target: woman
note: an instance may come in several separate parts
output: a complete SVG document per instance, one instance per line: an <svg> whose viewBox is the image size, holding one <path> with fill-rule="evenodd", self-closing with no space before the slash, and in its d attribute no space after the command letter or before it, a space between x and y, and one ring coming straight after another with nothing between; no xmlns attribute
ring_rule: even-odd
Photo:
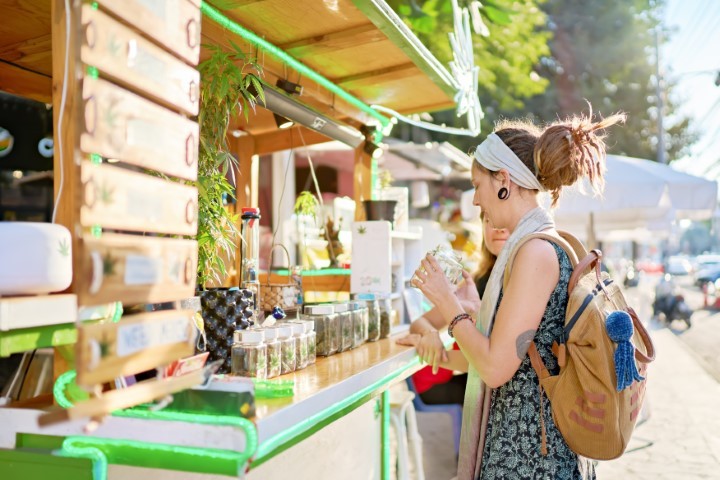
<svg viewBox="0 0 720 480"><path fill-rule="evenodd" d="M561 247L542 239L531 239L518 250L507 286L503 289L503 277L509 254L522 237L535 232L557 235L551 215L539 205L538 192L549 191L555 206L562 188L586 177L594 190L602 186L605 148L599 131L622 120L622 116L616 115L594 124L589 117L577 117L553 124L542 130L529 123L504 122L476 149L471 180L475 189L474 204L480 206L489 222L496 228L508 228L510 235L492 271L479 313L475 316L467 314L433 257L427 256L418 270L416 284L450 324L449 330L460 347L460 352L448 352L439 365L452 369L469 369L457 480L492 479L566 479L595 478L589 464L570 450L554 423L548 399L539 389L537 377L529 361L528 350L532 342L553 375L560 371L550 345L561 336L567 302L567 285L571 272L570 262ZM435 363L439 349L434 345L421 353L425 362Z"/></svg>
<svg viewBox="0 0 720 480"><path fill-rule="evenodd" d="M444 404L453 403L462 404L464 400L467 374L455 375L452 370L440 368L435 364L424 368L413 375L412 379L416 390L423 402L427 404ZM510 233L505 229L494 229L488 220L481 214L480 218L483 224L483 237L480 252L480 264L473 283L466 276L464 285L474 285L481 299L495 261ZM422 357L422 352L441 341L438 330L449 326L436 307L421 317L413 321L410 327L410 334L398 340L398 344L417 347L418 353ZM471 295L460 293L461 302Z"/></svg>

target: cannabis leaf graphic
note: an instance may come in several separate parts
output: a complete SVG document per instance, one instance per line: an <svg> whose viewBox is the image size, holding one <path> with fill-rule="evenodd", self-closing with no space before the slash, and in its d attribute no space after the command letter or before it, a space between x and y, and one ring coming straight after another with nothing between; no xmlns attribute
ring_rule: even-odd
<svg viewBox="0 0 720 480"><path fill-rule="evenodd" d="M70 252L70 247L66 240L64 239L59 242L59 252L61 256L65 257L69 256Z"/></svg>
<svg viewBox="0 0 720 480"><path fill-rule="evenodd" d="M364 226L359 226L358 229L358 234L363 235L366 233L366 227Z"/></svg>
<svg viewBox="0 0 720 480"><path fill-rule="evenodd" d="M118 260L117 258L113 258L109 253L107 256L103 257L103 274L106 276L111 276L115 274L115 270Z"/></svg>

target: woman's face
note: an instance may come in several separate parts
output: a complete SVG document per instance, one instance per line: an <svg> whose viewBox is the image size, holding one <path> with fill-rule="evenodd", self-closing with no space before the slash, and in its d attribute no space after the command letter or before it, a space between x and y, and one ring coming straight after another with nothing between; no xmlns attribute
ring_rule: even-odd
<svg viewBox="0 0 720 480"><path fill-rule="evenodd" d="M482 168L472 167L471 178L475 193L473 199L473 204L480 207L483 213L485 221L489 221L491 225L497 225L497 220L495 216L499 200L498 199L497 192L500 187L494 184L499 183L491 173Z"/></svg>
<svg viewBox="0 0 720 480"><path fill-rule="evenodd" d="M509 236L510 234L508 230L503 228L499 229L494 229L487 216L483 216L483 240L489 251L497 257Z"/></svg>

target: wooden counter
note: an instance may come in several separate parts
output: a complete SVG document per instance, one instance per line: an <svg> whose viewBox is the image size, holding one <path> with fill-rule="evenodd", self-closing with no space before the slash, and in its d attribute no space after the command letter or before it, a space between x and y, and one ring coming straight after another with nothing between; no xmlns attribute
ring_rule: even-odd
<svg viewBox="0 0 720 480"><path fill-rule="evenodd" d="M398 333L390 338L365 344L355 349L328 357L318 357L316 364L297 372L277 378L295 381L295 392L293 398L256 400L256 416L253 420L258 435L258 446L252 458L251 468L266 462L279 453L298 443L380 395L386 389L410 375L421 367L414 348L397 345L394 341L405 333ZM248 444L243 431L233 426L211 425L181 421L151 420L110 416L92 433L92 437L132 440L182 446L244 452ZM65 437L73 435L86 435L83 431L86 422L74 421L41 428L36 422L42 410L0 408L0 448L15 448L17 432ZM451 339L444 333L443 340L447 345ZM376 448L380 449L379 437Z"/></svg>

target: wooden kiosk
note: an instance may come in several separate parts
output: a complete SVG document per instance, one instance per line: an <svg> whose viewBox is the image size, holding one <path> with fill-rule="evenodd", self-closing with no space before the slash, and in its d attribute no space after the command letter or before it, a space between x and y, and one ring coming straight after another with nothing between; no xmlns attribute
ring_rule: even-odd
<svg viewBox="0 0 720 480"><path fill-rule="evenodd" d="M455 81L382 0L295 1L291 0L100 0L93 2L65 0L0 1L5 20L0 29L0 90L53 105L55 133L55 191L59 198L57 220L72 232L73 284L66 294L0 299L0 306L19 305L24 317L0 324L0 356L46 347L56 347L56 376L75 366L78 383L92 393L88 400L69 406L56 391L56 401L64 406L0 407L0 470L3 478L158 478L280 478L292 471L293 478L389 478L389 387L420 367L413 349L397 346L391 337L320 361L316 365L287 376L296 385L292 398L256 401L257 414L249 420L235 416L186 415L132 410L133 406L158 399L203 382L203 373L153 380L103 394L97 386L116 378L163 365L193 352L193 312L184 309L119 316L119 305L171 302L194 295L197 258L197 158L200 79L196 64L209 56L203 45L237 46L257 57L264 70L267 105L233 120L231 143L239 162L237 205L257 205L259 155L337 139L355 147L355 201L371 198L372 159L366 147L368 125L384 130L391 118L370 107L378 104L404 114L437 110L454 106ZM34 313L60 299L71 305L62 314L40 316ZM292 95L274 86L281 79L302 86L302 95ZM272 112L291 117L296 126L280 130ZM131 332L141 332L143 341L130 341Z"/></svg>

